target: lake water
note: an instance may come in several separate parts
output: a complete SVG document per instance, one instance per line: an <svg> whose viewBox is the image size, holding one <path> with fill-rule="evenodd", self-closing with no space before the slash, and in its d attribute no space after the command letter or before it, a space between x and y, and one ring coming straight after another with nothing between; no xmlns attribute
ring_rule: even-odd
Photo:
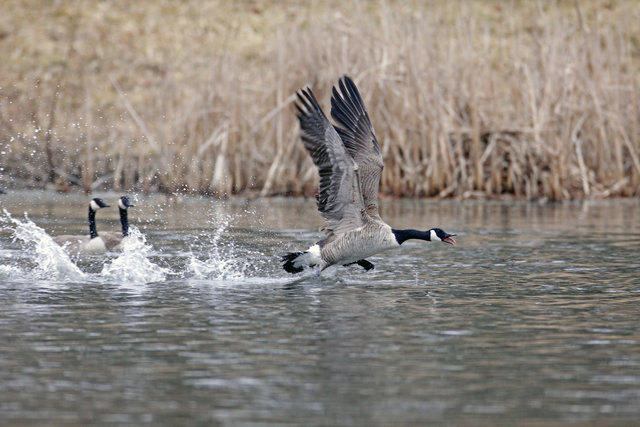
<svg viewBox="0 0 640 427"><path fill-rule="evenodd" d="M139 231L123 253L101 257L69 258L50 243L48 235L86 232L87 197L28 191L0 195L0 207L10 212L0 214L0 424L222 424L380 425L399 424L540 424L582 422L629 425L640 418L640 201L628 200L549 205L518 203L441 201L383 201L381 214L393 227L426 229L436 225L457 234L457 245L411 241L396 250L370 259L377 267L368 273L356 266L292 277L281 269L278 257L286 251L304 249L320 237L321 222L313 200L292 199L226 200L135 196L129 219ZM116 207L97 212L98 230L119 230ZM118 195L99 195L114 206Z"/></svg>

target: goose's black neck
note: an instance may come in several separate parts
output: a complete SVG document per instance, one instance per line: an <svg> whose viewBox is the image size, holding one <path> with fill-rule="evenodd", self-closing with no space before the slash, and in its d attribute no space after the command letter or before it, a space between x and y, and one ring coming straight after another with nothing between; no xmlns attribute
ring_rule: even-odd
<svg viewBox="0 0 640 427"><path fill-rule="evenodd" d="M122 233L123 237L127 237L129 233L128 229L129 227L128 222L128 218L127 209L119 208L121 225L122 227Z"/></svg>
<svg viewBox="0 0 640 427"><path fill-rule="evenodd" d="M428 241L431 241L430 235L430 231L423 231L411 229L401 230L395 229L391 229L399 245L410 239L416 239Z"/></svg>
<svg viewBox="0 0 640 427"><path fill-rule="evenodd" d="M90 234L90 238L92 239L98 237L98 234L96 226L95 217L95 212L90 206L89 208L88 215Z"/></svg>

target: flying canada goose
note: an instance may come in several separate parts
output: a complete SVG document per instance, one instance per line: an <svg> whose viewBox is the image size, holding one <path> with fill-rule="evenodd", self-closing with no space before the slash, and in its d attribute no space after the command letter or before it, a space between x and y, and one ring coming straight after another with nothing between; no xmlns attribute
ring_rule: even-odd
<svg viewBox="0 0 640 427"><path fill-rule="evenodd" d="M106 246L104 240L99 237L96 227L95 217L97 210L110 206L99 198L93 198L90 203L88 212L89 230L89 235L64 235L53 237L53 239L58 245L62 246L66 245L65 247L68 252L75 254L97 254L106 252Z"/></svg>
<svg viewBox="0 0 640 427"><path fill-rule="evenodd" d="M136 206L131 203L131 202L128 196L124 195L118 201L118 203L122 233L114 232L100 232L99 237L103 239L105 246L108 251L118 251L122 250L121 244L129 234L128 213L128 208Z"/></svg>
<svg viewBox="0 0 640 427"><path fill-rule="evenodd" d="M319 267L321 271L332 265L345 265L357 264L369 271L375 266L364 258L386 250L398 247L408 239L433 240L454 244L453 235L439 228L432 228L426 231L393 229L380 218L378 206L378 192L383 163L381 150L362 99L353 81L345 75L339 82L339 92L334 86L331 101L331 115L339 126L333 126L323 112L311 89L302 89L297 95L296 109L302 132L301 138L305 147L319 171L320 178L318 200L318 209L326 221L326 236L306 251L288 253L281 258L284 269L290 273L299 273L306 267Z"/></svg>

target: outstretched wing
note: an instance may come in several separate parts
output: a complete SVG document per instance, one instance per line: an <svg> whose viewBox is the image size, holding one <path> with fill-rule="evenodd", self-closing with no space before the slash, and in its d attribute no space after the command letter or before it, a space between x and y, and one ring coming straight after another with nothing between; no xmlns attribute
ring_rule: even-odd
<svg viewBox="0 0 640 427"><path fill-rule="evenodd" d="M373 217L379 218L378 201L378 196L380 179L383 168L383 160L380 146L376 138L373 127L358 90L354 83L348 76L344 76L339 82L339 92L334 86L331 102L331 116L339 125L336 129L346 149L357 165L362 194L367 213Z"/></svg>
<svg viewBox="0 0 640 427"><path fill-rule="evenodd" d="M301 138L314 163L318 168L320 177L318 203L318 209L326 220L328 232L338 233L362 226L362 212L364 206L357 174L357 165L347 152L340 137L323 112L311 90L307 88L302 90L298 93L297 114L302 130Z"/></svg>

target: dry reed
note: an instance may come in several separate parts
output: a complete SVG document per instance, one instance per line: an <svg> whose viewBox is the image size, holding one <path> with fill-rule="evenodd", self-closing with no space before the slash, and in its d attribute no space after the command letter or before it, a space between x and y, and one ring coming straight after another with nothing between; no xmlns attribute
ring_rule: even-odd
<svg viewBox="0 0 640 427"><path fill-rule="evenodd" d="M395 196L473 197L513 195L518 198L560 200L575 198L640 195L640 9L635 2L551 2L433 1L319 2L287 1L208 2L28 1L13 0L0 20L0 48L3 52L0 87L0 186L54 185L61 190L70 188L188 192L221 195L240 193L310 195L315 191L317 175L299 140L299 132L291 104L296 90L309 84L327 109L331 86L345 73L357 80L383 147L385 162L380 191Z"/></svg>

